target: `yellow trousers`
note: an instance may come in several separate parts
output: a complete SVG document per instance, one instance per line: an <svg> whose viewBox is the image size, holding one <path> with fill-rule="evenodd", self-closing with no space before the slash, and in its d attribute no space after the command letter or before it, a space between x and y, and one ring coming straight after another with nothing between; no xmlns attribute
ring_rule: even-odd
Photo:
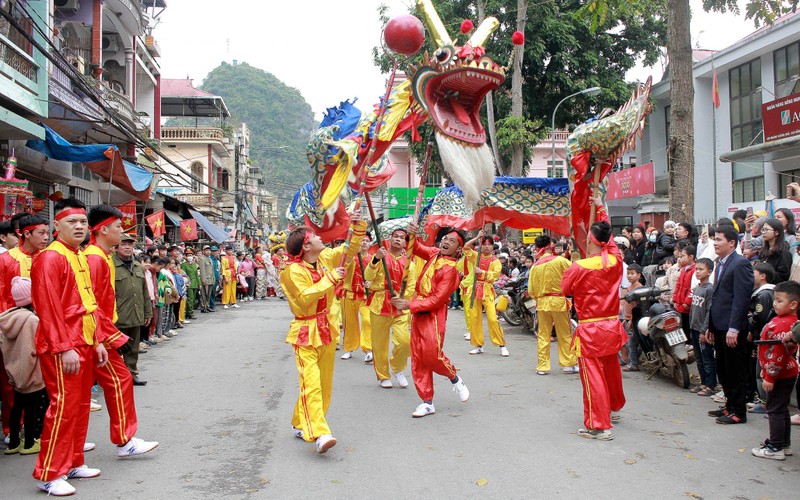
<svg viewBox="0 0 800 500"><path fill-rule="evenodd" d="M394 345L391 358L391 370L395 373L404 371L407 367L410 354L410 335L409 324L410 314L406 313L395 317L391 316L384 316L371 313L371 330L373 354L373 364L378 381L391 379L389 369L389 344L391 331L391 341Z"/></svg>
<svg viewBox="0 0 800 500"><path fill-rule="evenodd" d="M345 297L342 299L343 317L344 343L344 351L349 352L357 350L360 346L363 352L368 352L372 350L371 331L371 323L370 312L364 300L352 299Z"/></svg>
<svg viewBox="0 0 800 500"><path fill-rule="evenodd" d="M537 371L550 371L550 343L551 333L554 325L556 331L559 361L560 365L564 367L569 367L577 365L576 355L570 348L572 337L569 315L569 311L537 311L538 319L538 335L537 348L538 354Z"/></svg>
<svg viewBox="0 0 800 500"><path fill-rule="evenodd" d="M472 328L470 331L470 343L474 346L484 346L483 318L482 311L486 312L489 333L491 342L496 346L505 346L504 333L499 323L495 307L494 299L485 297L483 300L476 299L468 317L472 317Z"/></svg>
<svg viewBox="0 0 800 500"><path fill-rule="evenodd" d="M329 326L332 340L335 345L339 345L341 338L342 308L341 299L334 297L329 309Z"/></svg>
<svg viewBox="0 0 800 500"><path fill-rule="evenodd" d="M293 345L299 378L299 395L292 419L292 426L302 430L304 441L313 442L321 435L332 434L326 420L326 414L330 404L332 391L335 353L336 345L332 342L325 346L316 347Z"/></svg>
<svg viewBox="0 0 800 500"><path fill-rule="evenodd" d="M470 334L471 339L473 335L474 323L472 315L473 308L471 306L471 295L465 296L462 294L463 311L464 311L467 332L471 333Z"/></svg>
<svg viewBox="0 0 800 500"><path fill-rule="evenodd" d="M222 302L223 305L229 305L236 304L236 282L232 280L228 283L223 283Z"/></svg>
<svg viewBox="0 0 800 500"><path fill-rule="evenodd" d="M181 323L185 321L185 317L187 302L185 298L180 301L178 320Z"/></svg>

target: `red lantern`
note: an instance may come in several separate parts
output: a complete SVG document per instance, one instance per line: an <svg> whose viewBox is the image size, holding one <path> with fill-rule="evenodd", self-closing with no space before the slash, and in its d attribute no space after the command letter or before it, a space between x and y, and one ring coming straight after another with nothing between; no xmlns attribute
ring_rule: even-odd
<svg viewBox="0 0 800 500"><path fill-rule="evenodd" d="M422 23L419 19L411 15L401 15L390 20L387 24L384 31L384 38L387 46L393 51L403 55L411 55L417 52L421 49L425 39L424 30Z"/></svg>

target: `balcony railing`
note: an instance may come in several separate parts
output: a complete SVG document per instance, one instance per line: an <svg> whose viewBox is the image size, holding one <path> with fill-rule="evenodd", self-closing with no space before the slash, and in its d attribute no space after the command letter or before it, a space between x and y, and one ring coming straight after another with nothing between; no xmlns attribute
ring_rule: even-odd
<svg viewBox="0 0 800 500"><path fill-rule="evenodd" d="M128 10L135 20L139 32L141 32L144 25L144 22L142 10L139 0L134 1L130 0L116 0L116 3L120 3L124 8Z"/></svg>
<svg viewBox="0 0 800 500"><path fill-rule="evenodd" d="M161 130L161 139L164 141L194 141L203 142L214 141L225 142L225 135L222 129L213 127L163 127Z"/></svg>
<svg viewBox="0 0 800 500"><path fill-rule="evenodd" d="M112 89L104 84L101 88L105 99L111 106L115 110L124 118L134 124L138 121L136 113L132 104L128 97L123 94Z"/></svg>
<svg viewBox="0 0 800 500"><path fill-rule="evenodd" d="M34 60L32 56L32 45L23 35L20 31L9 23L4 17L0 17L0 61L4 62L23 76L34 83L38 83L38 71L39 67ZM16 21L25 28L30 27L30 20L24 18L20 18ZM33 29L28 29L29 34Z"/></svg>
<svg viewBox="0 0 800 500"><path fill-rule="evenodd" d="M180 194L176 195L177 199L185 203L187 203L196 207L206 206L210 206L209 199L209 195L200 193L191 193L187 194Z"/></svg>

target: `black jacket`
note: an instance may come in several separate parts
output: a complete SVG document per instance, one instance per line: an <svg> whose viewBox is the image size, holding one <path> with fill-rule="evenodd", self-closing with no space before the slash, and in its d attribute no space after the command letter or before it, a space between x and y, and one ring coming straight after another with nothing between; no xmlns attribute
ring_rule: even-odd
<svg viewBox="0 0 800 500"><path fill-rule="evenodd" d="M729 255L720 275L716 276L718 270L714 271L716 275L710 313L709 329L715 332L725 332L731 328L738 330L741 336L746 336L748 329L748 315L754 280L752 266L748 260L734 251Z"/></svg>
<svg viewBox="0 0 800 500"><path fill-rule="evenodd" d="M637 264L643 267L648 264L644 264L645 255L645 251L647 243L644 239L640 243L636 244L635 241L633 242L632 249L634 255L634 259Z"/></svg>
<svg viewBox="0 0 800 500"><path fill-rule="evenodd" d="M666 258L673 255L676 242L675 238L665 233L659 235L656 244L656 254L657 262L652 262L655 264L662 264Z"/></svg>
<svg viewBox="0 0 800 500"><path fill-rule="evenodd" d="M775 271L775 283L778 283L789 280L792 263L792 256L785 244L781 252L775 253L771 253L764 259L763 257L761 260L771 265Z"/></svg>
<svg viewBox="0 0 800 500"><path fill-rule="evenodd" d="M753 340L759 340L762 331L764 327L775 315L773 306L774 294L774 285L764 285L752 294L750 299L749 326L749 330L752 334Z"/></svg>

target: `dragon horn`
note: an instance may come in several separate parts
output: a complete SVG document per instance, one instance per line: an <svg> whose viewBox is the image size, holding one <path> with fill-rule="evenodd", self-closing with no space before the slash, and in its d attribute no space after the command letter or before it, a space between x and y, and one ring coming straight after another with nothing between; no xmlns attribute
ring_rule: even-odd
<svg viewBox="0 0 800 500"><path fill-rule="evenodd" d="M438 47L442 47L453 44L452 40L449 35L436 10L431 1L432 0L416 0L417 7L434 39Z"/></svg>
<svg viewBox="0 0 800 500"><path fill-rule="evenodd" d="M469 41L469 43L472 47L483 46L494 31L496 31L500 24L497 18L493 17L488 17L483 20L477 29L473 34Z"/></svg>

